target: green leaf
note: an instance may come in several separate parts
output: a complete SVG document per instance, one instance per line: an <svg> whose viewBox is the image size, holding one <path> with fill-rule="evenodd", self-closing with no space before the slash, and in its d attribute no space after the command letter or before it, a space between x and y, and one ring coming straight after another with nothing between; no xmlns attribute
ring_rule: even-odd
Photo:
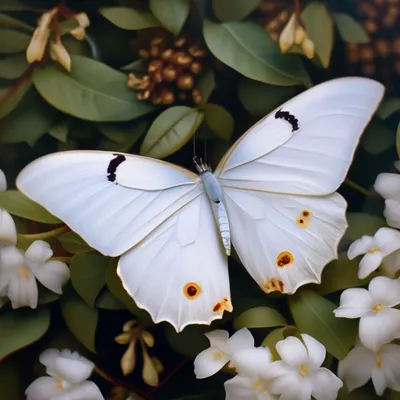
<svg viewBox="0 0 400 400"><path fill-rule="evenodd" d="M62 295L53 292L48 289L40 284L38 285L39 293L38 305L43 305L47 304L52 303L59 300L61 296Z"/></svg>
<svg viewBox="0 0 400 400"><path fill-rule="evenodd" d="M168 343L173 350L180 354L184 355L188 357L195 357L202 351L209 347L209 342L207 338L204 334L214 329L208 326L196 325L190 325L184 328L182 332L177 333L173 327L169 325L166 325L165 330L165 337Z"/></svg>
<svg viewBox="0 0 400 400"><path fill-rule="evenodd" d="M370 41L368 34L362 25L358 22L351 16L349 14L337 12L330 13L336 25L340 35L344 41L347 41L357 43L366 43Z"/></svg>
<svg viewBox="0 0 400 400"><path fill-rule="evenodd" d="M146 135L141 146L140 153L142 155L155 158L163 158L179 150L185 144L189 141L201 123L204 117L204 113L196 109L185 106L174 106L167 109L155 118Z"/></svg>
<svg viewBox="0 0 400 400"><path fill-rule="evenodd" d="M350 393L344 385L339 391L337 399L340 400L382 400L380 399L395 400L397 397L387 397L387 392L385 393L385 397L381 397L376 394L372 385L368 385L352 390Z"/></svg>
<svg viewBox="0 0 400 400"><path fill-rule="evenodd" d="M106 288L101 292L97 298L96 303L96 307L101 309L114 310L125 310L128 308L117 298Z"/></svg>
<svg viewBox="0 0 400 400"><path fill-rule="evenodd" d="M240 20L244 18L250 14L259 4L263 0L245 0L247 1L239 0L228 0L230 1L222 0L213 0L212 4L215 15L222 21L229 21Z"/></svg>
<svg viewBox="0 0 400 400"><path fill-rule="evenodd" d="M30 88L32 84L31 80L26 80L19 85L13 93L12 95L7 98L7 100L2 100L0 104L0 119L1 119L10 114L20 103ZM0 99L4 98L4 96L8 96L8 94L11 88L8 88L4 90L0 90Z"/></svg>
<svg viewBox="0 0 400 400"><path fill-rule="evenodd" d="M282 55L276 43L269 37L265 33L261 27L250 21L230 22L218 24L209 21L205 21L203 31L207 45L214 56L232 68L249 78L266 83L285 86L290 86L298 84L311 85L310 80L303 66L299 57L295 55Z"/></svg>
<svg viewBox="0 0 400 400"><path fill-rule="evenodd" d="M6 14L0 14L0 26L3 28L7 28L24 29L31 33L35 30L33 27L21 21Z"/></svg>
<svg viewBox="0 0 400 400"><path fill-rule="evenodd" d="M66 143L68 138L68 134L70 130L72 124L72 120L70 119L65 119L58 122L49 129L48 132L50 135L59 141L63 143Z"/></svg>
<svg viewBox="0 0 400 400"><path fill-rule="evenodd" d="M322 64L326 68L328 68L330 61L334 40L334 32L332 19L326 7L323 3L312 2L304 10L301 17L306 29L307 36L314 42L315 46L316 52Z"/></svg>
<svg viewBox="0 0 400 400"><path fill-rule="evenodd" d="M19 54L11 55L7 57L0 60L0 77L7 79L16 79L27 69L29 65L26 59L25 55Z"/></svg>
<svg viewBox="0 0 400 400"><path fill-rule="evenodd" d="M0 11L35 11L35 9L25 4L21 1L17 0L1 0L0 5Z"/></svg>
<svg viewBox="0 0 400 400"><path fill-rule="evenodd" d="M234 130L234 120L232 116L226 109L219 105L210 103L205 106L204 111L204 115L205 121L209 127L211 131L215 133L217 136L226 141L230 140L233 134Z"/></svg>
<svg viewBox="0 0 400 400"><path fill-rule="evenodd" d="M26 34L19 31L8 29L0 29L0 38L1 36L0 45L0 53L17 53L26 50L31 40L31 36Z"/></svg>
<svg viewBox="0 0 400 400"><path fill-rule="evenodd" d="M22 193L17 190L9 190L0 192L0 208L7 210L10 214L29 219L34 221L51 224L58 224L62 222L59 219L51 214L39 204L31 200Z"/></svg>
<svg viewBox="0 0 400 400"><path fill-rule="evenodd" d="M263 347L268 347L272 354L274 362L281 359L276 349L276 344L280 341L284 339L289 336L294 336L298 331L296 327L290 326L286 326L284 327L275 329L268 334L264 339L261 345Z"/></svg>
<svg viewBox="0 0 400 400"><path fill-rule="evenodd" d="M190 11L190 0L150 0L150 8L155 17L160 21L163 26L176 35L179 34L187 18Z"/></svg>
<svg viewBox="0 0 400 400"><path fill-rule="evenodd" d="M341 318L336 318L333 311L337 306L314 292L305 290L301 290L294 295L289 297L289 306L293 317L297 326L301 333L306 333L312 336L326 347L327 352L331 354L339 360L343 359L354 344L358 331L358 321Z"/></svg>
<svg viewBox="0 0 400 400"><path fill-rule="evenodd" d="M396 135L395 144L396 142L396 149L399 159L400 157L400 123L399 123L397 128Z"/></svg>
<svg viewBox="0 0 400 400"><path fill-rule="evenodd" d="M21 308L14 310L10 310L8 313L0 315L0 360L4 359L8 355L37 341L45 334L49 327L50 321L50 314L47 308L40 307L36 309Z"/></svg>
<svg viewBox="0 0 400 400"><path fill-rule="evenodd" d="M363 235L374 236L377 230L382 227L386 226L386 222L384 218L364 213L352 212L347 214L347 221L349 226L342 238L351 241L353 241L361 238Z"/></svg>
<svg viewBox="0 0 400 400"><path fill-rule="evenodd" d="M349 260L346 252L340 254L338 260L334 260L325 267L322 274L321 283L316 289L320 295L324 295L353 287L359 287L368 284L373 277L378 274L374 273L362 280L358 279L358 268L360 260L359 257L353 260Z"/></svg>
<svg viewBox="0 0 400 400"><path fill-rule="evenodd" d="M266 115L284 102L293 97L296 93L295 88L290 86L286 87L270 85L257 81L249 79L243 77L240 79L238 87L238 95L241 102L245 109L252 115L261 117Z"/></svg>
<svg viewBox="0 0 400 400"><path fill-rule="evenodd" d="M100 14L101 14L107 19L119 28L129 30L138 30L147 28L151 28L160 26L160 22L155 18L153 14L147 11L136 10L132 8L124 7L104 7L99 10Z"/></svg>
<svg viewBox="0 0 400 400"><path fill-rule="evenodd" d="M380 154L384 152L390 148L395 144L396 139L394 134L390 128L380 120L373 120L367 127L361 139L361 145L369 154L376 155Z"/></svg>
<svg viewBox="0 0 400 400"><path fill-rule="evenodd" d="M32 76L33 82L36 88L46 101L59 110L79 118L92 121L121 121L133 119L148 113L155 108L149 103L141 102L137 100L135 92L127 88L127 76L96 60L76 55L72 55L72 70L69 74L57 67L50 65L40 68L36 68Z"/></svg>
<svg viewBox="0 0 400 400"><path fill-rule="evenodd" d="M288 323L283 316L279 312L274 309L269 307L262 307L258 307L252 308L242 313L239 317L235 318L234 323L234 329L238 330L242 328L266 328L286 325Z"/></svg>
<svg viewBox="0 0 400 400"><path fill-rule="evenodd" d="M392 115L394 113L400 110L400 98L389 98L391 99L384 100L381 104L377 111L377 115L382 118L385 119Z"/></svg>
<svg viewBox="0 0 400 400"><path fill-rule="evenodd" d="M98 311L89 307L76 293L70 286L64 293L61 299L61 310L63 318L68 328L75 338L89 350L94 353L96 352L95 347L95 336L98 319Z"/></svg>
<svg viewBox="0 0 400 400"><path fill-rule="evenodd" d="M95 254L79 254L81 255L76 255L72 258L70 267L71 273L71 281L75 290L88 305L93 308L97 297L105 285L106 283L106 274L110 259L104 256Z"/></svg>
<svg viewBox="0 0 400 400"><path fill-rule="evenodd" d="M57 237L62 247L71 254L86 253L94 250L78 235L74 232L67 232Z"/></svg>
<svg viewBox="0 0 400 400"><path fill-rule="evenodd" d="M216 85L214 72L211 70L209 70L203 74L200 78L197 85L197 89L199 90L201 96L201 100L200 105L204 105L207 103L210 96L215 88Z"/></svg>

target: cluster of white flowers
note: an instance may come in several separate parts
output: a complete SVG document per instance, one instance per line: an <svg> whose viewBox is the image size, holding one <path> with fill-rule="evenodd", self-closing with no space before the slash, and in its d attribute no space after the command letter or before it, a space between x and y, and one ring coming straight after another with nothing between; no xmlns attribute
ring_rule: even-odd
<svg viewBox="0 0 400 400"><path fill-rule="evenodd" d="M354 319L359 317L359 339L355 346L343 360L339 362L338 376L343 380L350 391L364 385L371 379L377 394L382 395L387 387L400 392L400 346L391 342L396 339L400 338L400 310L395 308L400 302L400 279L395 279L400 267L400 232L395 229L384 227L378 230L373 237L365 236L351 244L348 251L349 260L363 254L359 267L358 278L363 279L381 266L383 276L376 277L371 280L367 289L361 288L352 288L344 290L340 299L340 307L333 311L337 317ZM385 198L385 208L384 212L388 225L395 228L400 228L400 174L383 173L379 175L375 183L375 190ZM396 168L400 170L400 164L396 162Z"/></svg>
<svg viewBox="0 0 400 400"><path fill-rule="evenodd" d="M25 252L16 247L17 241L17 231L13 218L7 211L0 209L0 307L9 299L13 308L28 306L36 309L38 301L38 292L37 279L43 286L56 293L62 294L62 286L70 279L70 271L66 264L62 262L54 260L47 261L54 255L49 243L39 240L34 241ZM4 174L0 169L0 190L6 190L7 186Z"/></svg>
<svg viewBox="0 0 400 400"><path fill-rule="evenodd" d="M94 364L77 353L66 350L48 349L41 354L39 360L46 368L46 372L49 376L37 378L25 391L27 400L78 400L82 399L99 400L105 400L96 384L87 380L93 371Z"/></svg>
<svg viewBox="0 0 400 400"><path fill-rule="evenodd" d="M273 361L270 349L263 347L254 347L254 339L249 330L243 328L230 337L227 331L217 330L205 334L210 342L210 347L199 354L194 361L195 373L198 379L209 377L219 371L226 363L237 372L236 376L225 382L226 400L269 400L276 399L307 400L312 396L317 400L325 400L336 399L338 391L343 385L342 381L328 369L321 367L326 355L325 347L312 337L306 334L301 334L302 340L292 335L278 342L276 348L281 360Z"/></svg>

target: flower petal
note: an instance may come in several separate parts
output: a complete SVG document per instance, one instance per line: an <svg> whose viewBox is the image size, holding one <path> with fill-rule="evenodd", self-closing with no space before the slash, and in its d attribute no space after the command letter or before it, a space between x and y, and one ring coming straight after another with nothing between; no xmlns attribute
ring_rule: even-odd
<svg viewBox="0 0 400 400"><path fill-rule="evenodd" d="M385 199L389 198L396 199L400 200L400 175L392 173L382 173L378 175L378 176L374 184L375 191L379 193Z"/></svg>
<svg viewBox="0 0 400 400"><path fill-rule="evenodd" d="M377 355L365 346L360 345L352 349L343 360L339 361L338 371L338 375L345 383L349 391L351 391L366 384L372 375L372 371L375 365Z"/></svg>
<svg viewBox="0 0 400 400"><path fill-rule="evenodd" d="M376 393L378 396L382 396L387 386L386 381L386 379L382 370L383 369L375 368L372 372L372 382L374 386Z"/></svg>
<svg viewBox="0 0 400 400"><path fill-rule="evenodd" d="M272 357L271 351L267 348L262 347L252 348L240 351L234 354L231 359L238 373L243 376L251 378L256 379L266 370L271 363Z"/></svg>
<svg viewBox="0 0 400 400"><path fill-rule="evenodd" d="M9 270L17 268L24 265L24 256L21 250L18 249L14 246L8 246L6 247L1 249L0 254L0 264L3 271L5 270Z"/></svg>
<svg viewBox="0 0 400 400"><path fill-rule="evenodd" d="M225 400L257 400L257 396L258 392L256 388L252 385L253 381L252 379L238 375L237 374L234 378L227 380L224 384L226 395Z"/></svg>
<svg viewBox="0 0 400 400"><path fill-rule="evenodd" d="M312 385L312 396L317 400L333 400L337 399L339 389L343 386L343 382L331 371L325 368L319 368L310 378Z"/></svg>
<svg viewBox="0 0 400 400"><path fill-rule="evenodd" d="M285 375L283 375L273 380L270 384L270 392L276 394L280 394L280 400L311 400L312 387L311 382L309 379L301 377L298 372L292 372Z"/></svg>
<svg viewBox="0 0 400 400"><path fill-rule="evenodd" d="M400 279L393 279L383 276L378 276L371 280L368 287L372 300L374 304L379 303L383 304L388 307L393 307L400 303Z"/></svg>
<svg viewBox="0 0 400 400"><path fill-rule="evenodd" d="M10 300L11 300L12 308L17 308L27 306L33 309L37 307L38 295L38 289L37 284L35 278L32 273L25 271L26 275L22 275L17 274L11 278L9 284L7 294Z"/></svg>
<svg viewBox="0 0 400 400"><path fill-rule="evenodd" d="M69 389L63 394L58 396L55 400L104 400L103 396L96 384L90 381L86 381L79 384L73 386Z"/></svg>
<svg viewBox="0 0 400 400"><path fill-rule="evenodd" d="M41 265L53 255L53 252L50 246L47 242L40 240L36 240L29 246L25 253L25 258L26 262L31 268L35 268Z"/></svg>
<svg viewBox="0 0 400 400"><path fill-rule="evenodd" d="M266 369L262 371L262 377L265 379L272 379L285 375L295 372L297 373L297 369L288 365L283 361L279 360L272 363Z"/></svg>
<svg viewBox="0 0 400 400"><path fill-rule="evenodd" d="M374 271L379 268L383 260L384 256L384 255L381 251L377 251L372 253L367 253L361 260L359 265L358 278L360 279L364 279Z"/></svg>
<svg viewBox="0 0 400 400"><path fill-rule="evenodd" d="M17 234L16 227L14 221L12 217L6 210L0 209L0 247L3 247L4 245L15 244L17 243Z"/></svg>
<svg viewBox="0 0 400 400"><path fill-rule="evenodd" d="M52 348L48 349L47 349L40 354L39 359L40 363L42 363L46 368L46 372L48 375L55 376L57 375L56 366L56 361L57 359L60 355L60 351L56 349Z"/></svg>
<svg viewBox="0 0 400 400"><path fill-rule="evenodd" d="M228 340L226 352L231 356L235 353L239 351L251 348L254 348L254 338L251 333L247 328L242 328L233 334Z"/></svg>
<svg viewBox="0 0 400 400"><path fill-rule="evenodd" d="M63 350L60 355L56 360L55 367L59 375L66 379L69 382L73 383L77 383L85 381L91 374L94 367L93 363L87 359L81 356L77 353Z"/></svg>
<svg viewBox="0 0 400 400"><path fill-rule="evenodd" d="M7 181L4 173L0 168L0 191L4 191L7 190Z"/></svg>
<svg viewBox="0 0 400 400"><path fill-rule="evenodd" d="M216 348L211 347L198 354L194 361L194 372L197 379L201 379L206 378L213 375L219 371L229 360L229 356L225 353Z"/></svg>
<svg viewBox="0 0 400 400"><path fill-rule="evenodd" d="M386 218L388 225L394 228L400 228L400 201L391 199L387 199L386 201L385 199L385 208L383 213L385 218Z"/></svg>
<svg viewBox="0 0 400 400"><path fill-rule="evenodd" d="M389 276L387 277L393 278L397 275L396 274L400 269L400 250L398 250L386 256L383 260L382 264L382 268L384 275Z"/></svg>
<svg viewBox="0 0 400 400"><path fill-rule="evenodd" d="M225 330L215 330L204 334L208 339L210 343L210 347L212 347L220 349L225 349L226 346L229 338L229 333Z"/></svg>
<svg viewBox="0 0 400 400"><path fill-rule="evenodd" d="M283 29L279 38L279 46L281 50L282 54L288 51L293 45L294 40L295 36L295 30L297 25L295 13L293 13L285 27Z"/></svg>
<svg viewBox="0 0 400 400"><path fill-rule="evenodd" d="M362 254L366 254L371 247L373 246L374 238L370 236L362 236L361 239L355 240L349 247L348 252L347 254L349 259L351 260Z"/></svg>
<svg viewBox="0 0 400 400"><path fill-rule="evenodd" d="M360 319L359 332L360 339L363 345L371 349L372 351L377 352L382 345L388 343L397 338L400 338L400 310L389 308L387 308L373 315L366 316Z"/></svg>
<svg viewBox="0 0 400 400"><path fill-rule="evenodd" d="M57 388L57 384L56 380L50 377L40 377L33 382L29 385L25 392L26 400L44 400L54 398L63 392Z"/></svg>
<svg viewBox="0 0 400 400"><path fill-rule="evenodd" d="M370 294L367 289L359 288L351 288L343 291L340 297L340 306L333 311L336 317L343 318L359 318L369 313L372 307L372 300Z"/></svg>
<svg viewBox="0 0 400 400"><path fill-rule="evenodd" d="M42 283L43 286L56 293L61 294L63 285L70 279L70 271L66 264L62 262L58 261L48 261L42 265L35 268L33 272L38 280Z"/></svg>
<svg viewBox="0 0 400 400"><path fill-rule="evenodd" d="M307 349L301 341L297 338L293 336L290 336L285 339L280 341L276 344L276 349L282 360L286 363L291 366L295 366L296 367L303 363L307 363L308 359Z"/></svg>
<svg viewBox="0 0 400 400"><path fill-rule="evenodd" d="M381 251L384 255L388 255L394 251L400 249L400 232L394 229L386 227L381 227L376 233L374 237Z"/></svg>
<svg viewBox="0 0 400 400"><path fill-rule="evenodd" d="M400 345L394 344L388 344L381 347L380 354L382 364L381 368L385 377L387 386L391 389L396 391L400 391Z"/></svg>
<svg viewBox="0 0 400 400"><path fill-rule="evenodd" d="M61 66L63 66L69 73L71 70L71 58L68 52L64 46L59 36L58 36L54 42L53 40L50 44L50 55L52 59L59 62Z"/></svg>

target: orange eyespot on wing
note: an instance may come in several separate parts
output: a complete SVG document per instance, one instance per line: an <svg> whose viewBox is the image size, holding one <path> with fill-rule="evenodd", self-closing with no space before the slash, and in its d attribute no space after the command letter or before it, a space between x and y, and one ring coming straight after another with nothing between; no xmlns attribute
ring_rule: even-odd
<svg viewBox="0 0 400 400"><path fill-rule="evenodd" d="M278 268L282 268L290 265L294 262L294 258L292 254L290 252L284 251L286 252L281 252L278 256L276 260L276 264Z"/></svg>
<svg viewBox="0 0 400 400"><path fill-rule="evenodd" d="M311 215L311 211L305 209L301 211L301 215L300 217L296 219L297 225L299 225L301 227L305 228L308 226Z"/></svg>
<svg viewBox="0 0 400 400"><path fill-rule="evenodd" d="M277 278L272 278L266 282L261 288L266 294L277 291L278 292L283 293L284 289L284 282L281 280Z"/></svg>
<svg viewBox="0 0 400 400"><path fill-rule="evenodd" d="M201 293L202 290L201 289L199 285L194 282L190 282L186 284L183 291L185 296L189 299L192 300L196 299Z"/></svg>
<svg viewBox="0 0 400 400"><path fill-rule="evenodd" d="M233 308L231 301L226 297L223 298L223 299L218 302L217 302L213 308L213 312L217 313L225 311L232 312Z"/></svg>
<svg viewBox="0 0 400 400"><path fill-rule="evenodd" d="M308 210L303 210L302 212L302 216L305 218L309 218L311 216L311 212Z"/></svg>

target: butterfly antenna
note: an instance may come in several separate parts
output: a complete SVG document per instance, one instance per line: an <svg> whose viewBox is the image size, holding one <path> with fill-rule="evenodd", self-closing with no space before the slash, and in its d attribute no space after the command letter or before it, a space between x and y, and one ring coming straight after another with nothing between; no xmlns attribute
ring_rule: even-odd
<svg viewBox="0 0 400 400"><path fill-rule="evenodd" d="M196 150L196 133L194 133L192 141L193 145L193 160L197 159Z"/></svg>

